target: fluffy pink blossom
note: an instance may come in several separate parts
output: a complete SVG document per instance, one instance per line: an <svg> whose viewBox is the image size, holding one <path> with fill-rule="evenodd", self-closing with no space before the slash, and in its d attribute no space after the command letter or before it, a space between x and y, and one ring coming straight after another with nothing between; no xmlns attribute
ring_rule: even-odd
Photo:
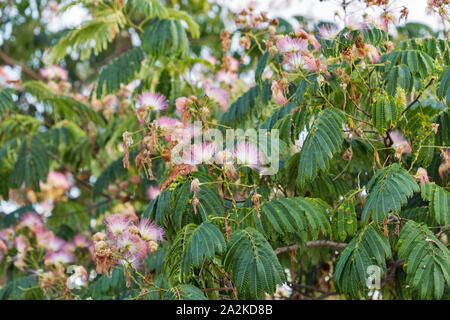
<svg viewBox="0 0 450 320"><path fill-rule="evenodd" d="M180 97L175 100L175 104L177 112L181 115L184 114L185 110L188 108L189 104L189 99L186 97Z"/></svg>
<svg viewBox="0 0 450 320"><path fill-rule="evenodd" d="M58 251L51 251L47 253L44 259L44 264L48 266L51 265L66 264L71 263L75 261L75 257L74 254L65 250L60 250Z"/></svg>
<svg viewBox="0 0 450 320"><path fill-rule="evenodd" d="M392 146L395 150L395 157L401 159L403 153L411 154L411 148L410 144L399 131L395 131L390 134L393 143Z"/></svg>
<svg viewBox="0 0 450 320"><path fill-rule="evenodd" d="M143 217L137 227L139 231L141 238L146 241L153 241L155 242L164 240L164 232L162 228L156 226L155 223Z"/></svg>
<svg viewBox="0 0 450 320"><path fill-rule="evenodd" d="M230 71L235 73L238 72L239 68L239 60L233 57L229 57L228 60L229 58L229 65L230 63L229 69Z"/></svg>
<svg viewBox="0 0 450 320"><path fill-rule="evenodd" d="M426 169L419 167L416 174L416 178L422 183L427 182L425 183L429 183L429 178Z"/></svg>
<svg viewBox="0 0 450 320"><path fill-rule="evenodd" d="M25 237L24 235L20 235L15 238L15 247L19 254L25 254L28 250L30 247L28 241Z"/></svg>
<svg viewBox="0 0 450 320"><path fill-rule="evenodd" d="M366 44L366 48L367 48L368 52L367 54L369 59L372 64L377 63L380 61L380 56L376 47L370 44Z"/></svg>
<svg viewBox="0 0 450 320"><path fill-rule="evenodd" d="M34 233L38 232L42 230L43 230L44 226L42 221L38 215L32 212L29 212L22 216L20 222L16 228L21 229L27 227Z"/></svg>
<svg viewBox="0 0 450 320"><path fill-rule="evenodd" d="M316 51L320 50L321 45L320 44L314 35L308 33L304 30L303 29L299 29L297 32L298 35L302 38L306 39L308 42L308 43L312 44L314 48Z"/></svg>
<svg viewBox="0 0 450 320"><path fill-rule="evenodd" d="M6 254L8 251L8 249L5 243L1 240L0 241L0 253L2 252Z"/></svg>
<svg viewBox="0 0 450 320"><path fill-rule="evenodd" d="M304 67L306 62L305 61L304 56L301 52L297 51L298 52L289 53L285 55L284 62L287 66L290 71L294 71L298 69L300 69Z"/></svg>
<svg viewBox="0 0 450 320"><path fill-rule="evenodd" d="M217 149L217 145L213 143L209 142L203 142L203 143L199 145L197 144L193 145L191 149L192 163L193 164L207 163L211 163L212 160L215 153Z"/></svg>
<svg viewBox="0 0 450 320"><path fill-rule="evenodd" d="M66 242L62 239L58 237L54 236L52 237L51 237L47 243L47 247L46 248L52 251L57 251L64 248L66 246Z"/></svg>
<svg viewBox="0 0 450 320"><path fill-rule="evenodd" d="M140 107L141 106L146 107L154 111L160 111L164 110L168 108L168 104L167 100L163 94L159 93L154 93L146 91L141 94L139 94L137 98Z"/></svg>
<svg viewBox="0 0 450 320"><path fill-rule="evenodd" d="M230 71L226 71L220 70L222 71L217 72L216 77L217 81L221 83L223 82L224 83L228 85L232 85L233 84L238 80L238 74Z"/></svg>
<svg viewBox="0 0 450 320"><path fill-rule="evenodd" d="M43 186L45 190L47 186L47 188L62 189L66 191L72 187L72 184L66 176L66 175L60 172L56 171L50 171L47 177L47 180L45 184L41 183L41 187Z"/></svg>
<svg viewBox="0 0 450 320"><path fill-rule="evenodd" d="M332 25L328 25L324 24L318 28L319 37L326 40L332 40L336 38L336 37L339 33L340 32L338 28Z"/></svg>
<svg viewBox="0 0 450 320"><path fill-rule="evenodd" d="M126 231L130 225L130 220L128 219L124 216L120 214L112 214L108 216L107 216L105 220L105 225L106 223L108 233L112 236L117 236Z"/></svg>
<svg viewBox="0 0 450 320"><path fill-rule="evenodd" d="M304 39L295 38L291 38L290 36L285 35L283 36L279 36L277 40L276 41L276 46L279 52L284 53L292 53L296 52L307 51L308 49L308 41Z"/></svg>
<svg viewBox="0 0 450 320"><path fill-rule="evenodd" d="M241 164L249 167L255 170L257 170L262 166L263 162L264 156L260 150L254 144L247 142L240 142L235 146L234 151L234 155L238 164Z"/></svg>
<svg viewBox="0 0 450 320"><path fill-rule="evenodd" d="M284 95L283 90L281 86L278 81L273 81L272 84L271 89L272 91L272 95L275 101L278 105L284 106L287 102L287 100Z"/></svg>
<svg viewBox="0 0 450 320"><path fill-rule="evenodd" d="M90 243L89 239L85 236L83 235L75 235L73 239L73 241L74 245L78 248L85 248L89 247Z"/></svg>
<svg viewBox="0 0 450 320"><path fill-rule="evenodd" d="M228 103L229 95L227 91L221 88L217 87L213 85L205 85L204 88L205 94L210 98L216 101L221 107L224 111L226 111L228 106Z"/></svg>
<svg viewBox="0 0 450 320"><path fill-rule="evenodd" d="M59 66L55 65L52 65L47 67L40 69L40 75L48 80L54 80L59 79L63 81L67 81L68 79L68 71L65 69Z"/></svg>
<svg viewBox="0 0 450 320"><path fill-rule="evenodd" d="M147 196L149 200L153 200L154 199L161 193L160 189L156 186L149 186L147 190Z"/></svg>
<svg viewBox="0 0 450 320"><path fill-rule="evenodd" d="M5 228L1 230L0 231L0 240L2 240L6 242L4 243L8 243L12 241L13 241L15 234L15 229L12 227L7 227L9 228Z"/></svg>

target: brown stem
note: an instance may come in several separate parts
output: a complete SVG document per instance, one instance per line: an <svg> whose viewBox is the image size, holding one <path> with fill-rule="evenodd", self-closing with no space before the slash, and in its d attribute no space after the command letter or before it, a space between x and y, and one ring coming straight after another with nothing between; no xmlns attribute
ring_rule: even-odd
<svg viewBox="0 0 450 320"><path fill-rule="evenodd" d="M308 241L306 244L307 247L324 246L326 246L335 249L342 249L346 247L348 243L339 243L327 240L318 240L314 241ZM297 244L296 244L289 246L285 247L281 247L274 250L275 254L279 254L283 252L294 251L295 251L301 247Z"/></svg>

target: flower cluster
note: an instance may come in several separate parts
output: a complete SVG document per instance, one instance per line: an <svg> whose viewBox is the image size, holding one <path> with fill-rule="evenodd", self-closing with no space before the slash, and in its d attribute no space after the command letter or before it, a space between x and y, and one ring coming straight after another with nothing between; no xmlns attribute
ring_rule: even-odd
<svg viewBox="0 0 450 320"><path fill-rule="evenodd" d="M98 274L107 273L118 263L122 263L125 267L130 266L135 268L139 268L146 257L158 249L158 243L164 240L164 233L162 228L158 227L152 222L145 218L141 218L139 222L136 216L131 217L121 213L111 214L105 218L106 233L100 232L96 233L93 237L95 248L95 258Z"/></svg>

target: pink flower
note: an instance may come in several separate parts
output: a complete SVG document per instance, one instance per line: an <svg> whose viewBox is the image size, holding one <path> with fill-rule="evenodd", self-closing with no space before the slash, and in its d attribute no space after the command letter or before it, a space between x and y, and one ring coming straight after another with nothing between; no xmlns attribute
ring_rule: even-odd
<svg viewBox="0 0 450 320"><path fill-rule="evenodd" d="M392 146L395 150L395 157L399 158L401 161L402 154L405 153L410 154L411 152L411 147L409 143L400 132L396 131L395 131L390 134L393 143Z"/></svg>
<svg viewBox="0 0 450 320"><path fill-rule="evenodd" d="M138 95L137 100L141 107L143 106L155 111L160 111L164 110L168 108L168 104L167 100L163 94L159 93L154 93L150 92L146 91L148 92L142 92L144 93Z"/></svg>
<svg viewBox="0 0 450 320"><path fill-rule="evenodd" d="M192 164L208 163L212 163L211 162L215 153L217 149L217 145L211 142L204 142L200 145L197 144L192 146L191 151L192 160Z"/></svg>
<svg viewBox="0 0 450 320"><path fill-rule="evenodd" d="M162 116L157 119L158 126L164 131L163 135L168 142L172 141L172 137L176 139L179 134L180 133L184 134L183 130L184 126L182 122L178 119L165 116Z"/></svg>
<svg viewBox="0 0 450 320"><path fill-rule="evenodd" d="M15 240L15 247L19 254L25 254L28 250L30 247L28 242L24 235L19 235Z"/></svg>
<svg viewBox="0 0 450 320"><path fill-rule="evenodd" d="M2 240L8 243L12 241L13 241L15 234L15 230L13 227L10 227L0 230L0 240Z"/></svg>
<svg viewBox="0 0 450 320"><path fill-rule="evenodd" d="M189 99L186 97L180 97L176 99L175 102L177 112L181 115L184 114L185 110L189 107Z"/></svg>
<svg viewBox="0 0 450 320"><path fill-rule="evenodd" d="M328 40L332 40L336 38L336 37L339 33L339 29L337 27L330 25L328 25L324 24L318 28L319 36L320 38Z"/></svg>
<svg viewBox="0 0 450 320"><path fill-rule="evenodd" d="M50 171L47 177L46 185L51 188L67 190L71 188L72 184L68 179L65 174L62 173L57 171Z"/></svg>
<svg viewBox="0 0 450 320"><path fill-rule="evenodd" d="M19 229L23 229L21 228L27 227L34 233L43 230L44 226L39 216L32 212L30 212L22 216L19 225L16 227Z"/></svg>
<svg viewBox="0 0 450 320"><path fill-rule="evenodd" d="M44 263L46 266L62 264L66 264L71 263L75 261L75 256L70 252L64 250L60 250L58 251L52 251L48 252L44 259Z"/></svg>
<svg viewBox="0 0 450 320"><path fill-rule="evenodd" d="M241 142L236 145L234 150L234 154L236 158L238 164L242 164L251 168L257 170L262 166L263 162L264 156L260 150L256 146L251 143L247 142Z"/></svg>
<svg viewBox="0 0 450 320"><path fill-rule="evenodd" d="M287 100L284 95L283 90L281 86L278 81L273 81L272 84L271 89L272 91L272 95L275 101L278 105L284 106L287 102Z"/></svg>
<svg viewBox="0 0 450 320"><path fill-rule="evenodd" d="M162 228L158 227L153 223L155 222L150 222L150 220L145 218L142 218L138 226L137 225L141 238L146 241L153 241L155 242L164 240L164 232Z"/></svg>
<svg viewBox="0 0 450 320"><path fill-rule="evenodd" d="M315 50L317 51L320 50L321 45L320 44L314 35L308 33L304 30L303 29L299 29L297 32L297 35L301 38L303 38L307 40L308 42L309 43L313 45Z"/></svg>
<svg viewBox="0 0 450 320"><path fill-rule="evenodd" d="M57 251L65 247L66 246L66 242L62 239L58 237L54 236L52 237L51 237L47 243L47 244L46 248L52 251Z"/></svg>
<svg viewBox="0 0 450 320"><path fill-rule="evenodd" d="M236 58L232 57L228 56L230 57L228 57L230 66L229 69L230 71L235 73L238 72L239 66L239 62Z"/></svg>
<svg viewBox="0 0 450 320"><path fill-rule="evenodd" d="M196 178L192 180L190 187L191 192L194 192L195 193L200 191L200 183L199 179Z"/></svg>
<svg viewBox="0 0 450 320"><path fill-rule="evenodd" d="M210 98L216 101L221 107L225 112L227 110L229 95L227 91L221 88L216 87L212 85L205 85L204 90L206 95Z"/></svg>
<svg viewBox="0 0 450 320"><path fill-rule="evenodd" d="M120 214L112 214L108 216L107 216L105 220L105 225L106 223L108 233L112 236L116 236L116 237L127 230L130 225L130 220L128 219L124 216Z"/></svg>
<svg viewBox="0 0 450 320"><path fill-rule="evenodd" d="M237 73L226 71L221 70L216 74L216 78L218 82L222 83L222 82L228 85L232 85L233 84L237 81L238 77Z"/></svg>
<svg viewBox="0 0 450 320"><path fill-rule="evenodd" d="M416 178L422 183L427 182L425 183L429 183L429 178L426 169L419 167L416 174Z"/></svg>
<svg viewBox="0 0 450 320"><path fill-rule="evenodd" d="M371 63L373 64L379 62L380 58L379 54L375 46L374 46L370 44L366 44L366 47L368 51L368 57Z"/></svg>
<svg viewBox="0 0 450 320"><path fill-rule="evenodd" d="M147 196L149 200L153 200L154 199L161 193L160 189L156 186L149 186L147 190Z"/></svg>
<svg viewBox="0 0 450 320"><path fill-rule="evenodd" d="M51 65L40 70L40 75L48 80L50 80L59 79L63 81L67 81L68 79L68 71L65 69L59 66L55 65Z"/></svg>
<svg viewBox="0 0 450 320"><path fill-rule="evenodd" d="M286 63L290 71L295 71L295 70L303 68L305 64L305 60L303 55L300 52L296 51L298 52L290 53L286 54L284 59L284 63Z"/></svg>
<svg viewBox="0 0 450 320"><path fill-rule="evenodd" d="M83 235L75 235L73 239L73 241L74 245L78 248L85 248L89 247L90 243L89 239L85 236Z"/></svg>
<svg viewBox="0 0 450 320"><path fill-rule="evenodd" d="M308 41L304 39L292 38L286 35L284 36L279 36L277 40L276 41L276 46L280 53L292 53L296 52L307 51L308 49Z"/></svg>

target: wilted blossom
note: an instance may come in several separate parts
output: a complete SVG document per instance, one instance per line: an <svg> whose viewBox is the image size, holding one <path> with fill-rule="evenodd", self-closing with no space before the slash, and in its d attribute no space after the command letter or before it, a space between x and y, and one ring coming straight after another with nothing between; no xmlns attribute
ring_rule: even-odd
<svg viewBox="0 0 450 320"><path fill-rule="evenodd" d="M249 167L255 170L257 170L262 166L263 162L264 156L257 146L251 143L247 142L240 142L235 146L234 151L234 155L238 164L241 164Z"/></svg>
<svg viewBox="0 0 450 320"><path fill-rule="evenodd" d="M278 81L273 81L272 84L271 88L272 92L272 95L275 101L278 105L284 106L287 102L287 100L284 95L282 86L280 85Z"/></svg>
<svg viewBox="0 0 450 320"><path fill-rule="evenodd" d="M167 100L163 94L159 93L154 93L146 91L141 94L139 94L137 98L139 106L148 108L151 110L156 111L160 111L164 110L168 108L168 104Z"/></svg>
<svg viewBox="0 0 450 320"><path fill-rule="evenodd" d="M68 71L65 69L59 66L55 65L53 65L40 69L40 75L44 78L48 80L54 80L59 79L63 81L67 81L68 79Z"/></svg>
<svg viewBox="0 0 450 320"><path fill-rule="evenodd" d="M149 186L146 193L149 200L153 200L154 199L161 193L160 189L156 186Z"/></svg>
<svg viewBox="0 0 450 320"><path fill-rule="evenodd" d="M321 45L320 44L314 35L308 33L304 30L303 29L299 29L296 33L299 38L307 40L309 44L313 45L313 46L316 51L320 50Z"/></svg>

